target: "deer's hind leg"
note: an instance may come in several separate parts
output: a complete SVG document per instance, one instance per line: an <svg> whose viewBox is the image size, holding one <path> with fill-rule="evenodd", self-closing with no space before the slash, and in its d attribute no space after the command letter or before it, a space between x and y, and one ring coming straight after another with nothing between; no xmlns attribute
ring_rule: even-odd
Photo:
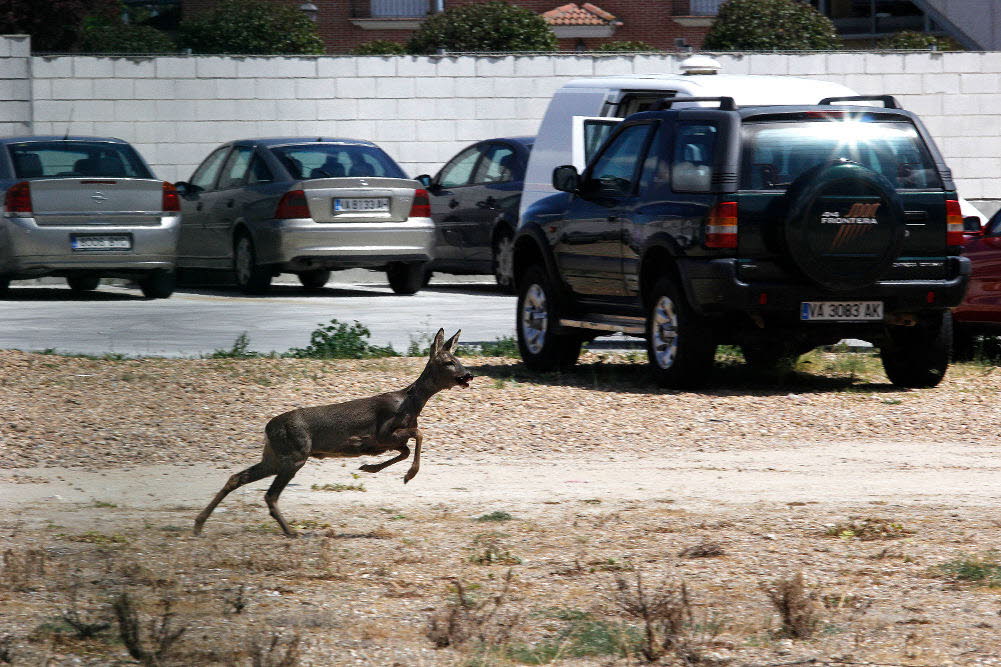
<svg viewBox="0 0 1001 667"><path fill-rule="evenodd" d="M196 518L193 530L194 535L199 535L205 522L220 502L232 491L242 486L275 474L277 470L274 466L272 461L266 458L260 462L240 472L233 474L204 510Z"/></svg>
<svg viewBox="0 0 1001 667"><path fill-rule="evenodd" d="M290 528L281 513L278 507L278 500L281 493L305 462L305 461L297 463L294 467L285 469L277 473L276 477L265 495L265 501L269 509L270 514L277 522L286 536L293 538L299 536L296 532Z"/></svg>

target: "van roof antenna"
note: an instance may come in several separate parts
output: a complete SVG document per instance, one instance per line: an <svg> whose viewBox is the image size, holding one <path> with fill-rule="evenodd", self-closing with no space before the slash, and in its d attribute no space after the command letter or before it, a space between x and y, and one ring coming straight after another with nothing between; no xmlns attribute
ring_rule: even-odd
<svg viewBox="0 0 1001 667"><path fill-rule="evenodd" d="M69 118L62 141L68 140L69 135L71 126L75 112L75 104L71 103L70 113Z"/></svg>

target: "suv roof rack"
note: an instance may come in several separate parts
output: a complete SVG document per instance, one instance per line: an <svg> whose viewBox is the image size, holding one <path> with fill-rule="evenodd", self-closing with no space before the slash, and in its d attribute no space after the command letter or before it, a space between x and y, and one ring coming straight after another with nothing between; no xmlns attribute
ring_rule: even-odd
<svg viewBox="0 0 1001 667"><path fill-rule="evenodd" d="M680 102L718 102L720 110L732 111L737 109L735 102L733 97L726 96L716 97L698 97L679 96L675 97L666 97L655 103L652 110L657 110L657 111L670 109L673 103Z"/></svg>
<svg viewBox="0 0 1001 667"><path fill-rule="evenodd" d="M885 108L896 109L902 109L894 96L890 95L864 95L862 96L851 96L831 97L825 98L820 100L819 105L830 105L835 102L873 101L878 101L883 102Z"/></svg>

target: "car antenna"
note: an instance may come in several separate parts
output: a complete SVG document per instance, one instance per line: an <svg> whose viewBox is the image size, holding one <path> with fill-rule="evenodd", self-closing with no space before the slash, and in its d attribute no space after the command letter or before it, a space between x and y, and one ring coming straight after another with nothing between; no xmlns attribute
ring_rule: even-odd
<svg viewBox="0 0 1001 667"><path fill-rule="evenodd" d="M62 141L68 140L69 135L71 126L75 112L75 104L71 103L70 114Z"/></svg>

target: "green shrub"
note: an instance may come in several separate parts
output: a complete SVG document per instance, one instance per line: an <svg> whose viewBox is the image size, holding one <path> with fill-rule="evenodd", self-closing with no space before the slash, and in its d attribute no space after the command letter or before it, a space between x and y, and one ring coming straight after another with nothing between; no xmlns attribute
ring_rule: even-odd
<svg viewBox="0 0 1001 667"><path fill-rule="evenodd" d="M293 4L276 3L265 0L222 0L180 24L179 39L180 45L197 53L256 54L318 54L323 52L323 43L317 33L315 24Z"/></svg>
<svg viewBox="0 0 1001 667"><path fill-rule="evenodd" d="M480 347L480 355L490 357L501 357L518 358L520 355L518 348L516 339L510 335L496 339L495 341L482 343Z"/></svg>
<svg viewBox="0 0 1001 667"><path fill-rule="evenodd" d="M511 514L505 511L498 510L490 513L484 514L476 518L476 521L481 522L500 522L512 520L513 518Z"/></svg>
<svg viewBox="0 0 1001 667"><path fill-rule="evenodd" d="M349 51L350 55L365 56L396 55L402 55L407 53L406 45L395 41L378 39L365 42L358 45Z"/></svg>
<svg viewBox="0 0 1001 667"><path fill-rule="evenodd" d="M659 50L657 48L643 41L612 41L600 45L593 51L600 52L654 52Z"/></svg>
<svg viewBox="0 0 1001 667"><path fill-rule="evenodd" d="M719 9L718 14L703 43L703 49L722 51L761 50L811 50L836 49L841 46L841 42L831 21L807 3L797 0L727 0Z"/></svg>
<svg viewBox="0 0 1001 667"><path fill-rule="evenodd" d="M209 354L207 358L215 359L238 358L253 358L259 356L257 353L249 350L249 338L246 332L242 332L235 340L232 347L228 350L218 349Z"/></svg>
<svg viewBox="0 0 1001 667"><path fill-rule="evenodd" d="M322 359L343 358L355 358L353 359L399 356L391 346L377 346L367 342L372 332L359 322L348 325L333 318L328 325L322 325L312 332L309 346L302 348L292 348L285 355L295 358L318 358Z"/></svg>
<svg viewBox="0 0 1001 667"><path fill-rule="evenodd" d="M880 40L877 45L879 49L895 50L927 50L950 51L963 50L962 46L949 37L942 37L915 31L902 31Z"/></svg>
<svg viewBox="0 0 1001 667"><path fill-rule="evenodd" d="M80 51L88 53L99 53L144 54L177 52L177 48L172 39L164 32L149 25L115 24L91 25L84 28L80 46Z"/></svg>
<svg viewBox="0 0 1001 667"><path fill-rule="evenodd" d="M992 587L1001 587L1001 563L997 551L989 551L984 556L966 555L938 566L938 570L943 574L957 580L982 584Z"/></svg>
<svg viewBox="0 0 1001 667"><path fill-rule="evenodd" d="M408 51L415 54L435 54L439 48L454 52L504 52L527 51L553 51L558 46L555 35L542 17L529 9L513 6L500 0L493 0L482 4L461 5L430 16L424 22L407 44Z"/></svg>

